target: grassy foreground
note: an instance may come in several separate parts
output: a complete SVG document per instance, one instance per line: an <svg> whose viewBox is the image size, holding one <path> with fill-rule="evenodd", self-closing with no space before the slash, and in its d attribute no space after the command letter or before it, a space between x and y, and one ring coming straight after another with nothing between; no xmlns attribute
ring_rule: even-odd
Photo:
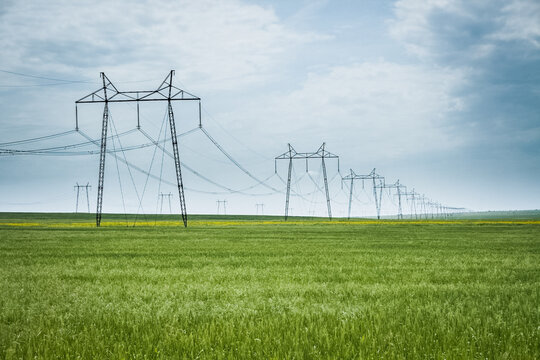
<svg viewBox="0 0 540 360"><path fill-rule="evenodd" d="M536 222L335 222L331 224L311 221L298 221L287 224L274 220L266 222L198 219L186 230L162 221L160 226L107 226L95 230L88 219L47 215L42 218L0 214L0 358L12 359L49 358L129 359L160 358L290 359L317 358L345 359L362 358L489 358L534 359L540 357L540 224Z"/></svg>

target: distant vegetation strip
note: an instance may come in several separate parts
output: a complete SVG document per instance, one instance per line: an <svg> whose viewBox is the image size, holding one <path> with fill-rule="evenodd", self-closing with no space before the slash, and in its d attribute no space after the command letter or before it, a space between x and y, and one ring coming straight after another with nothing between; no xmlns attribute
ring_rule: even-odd
<svg viewBox="0 0 540 360"><path fill-rule="evenodd" d="M209 226L242 226L265 225L305 226L320 225L409 225L494 225L498 224L519 225L540 225L540 220L428 220L348 220L339 219L334 221L324 220L292 220L287 221L279 220L192 220L189 224L194 227ZM2 222L0 219L0 226L15 227L37 227L60 228L86 228L95 226L95 222L72 222L68 221L60 222L37 222L33 221L13 222ZM132 221L114 221L104 222L100 225L107 227L123 227L127 226L146 227L152 227L157 226L161 227L176 226L180 226L182 222L178 221L159 220L157 221L138 221L135 223Z"/></svg>

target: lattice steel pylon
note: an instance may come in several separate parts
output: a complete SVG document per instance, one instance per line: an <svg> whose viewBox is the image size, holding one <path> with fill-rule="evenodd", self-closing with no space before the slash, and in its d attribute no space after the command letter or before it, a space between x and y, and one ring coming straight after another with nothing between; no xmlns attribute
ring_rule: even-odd
<svg viewBox="0 0 540 360"><path fill-rule="evenodd" d="M400 184L399 180L397 180L396 183L392 184L383 184L379 187L381 190L381 195L383 190L383 189L387 188L388 189L394 188L397 190L398 202L398 211L397 218L399 219L403 219L402 207L402 203L401 198L403 194L402 189L404 189L406 194L407 190L405 185ZM381 205L379 202L379 206Z"/></svg>
<svg viewBox="0 0 540 360"><path fill-rule="evenodd" d="M398 203L398 219L403 219L402 202L402 194L403 196L402 188L406 194L407 192L407 187L401 184L400 183L398 178L397 182L392 186L397 189Z"/></svg>
<svg viewBox="0 0 540 360"><path fill-rule="evenodd" d="M331 205L329 193L325 158L335 158L338 162L338 173L339 171L339 156L331 153L325 150L325 143L323 143L316 152L306 153L299 153L288 143L289 150L275 158L275 162L278 160L289 160L288 173L287 186L285 210L285 220L288 219L289 208L290 192L293 160L302 159L306 160L306 171L308 171L308 159L321 159L322 165L325 190L328 214L329 219L332 219ZM275 168L277 173L277 167L275 163Z"/></svg>
<svg viewBox="0 0 540 360"><path fill-rule="evenodd" d="M380 199L377 198L377 186L376 181L378 180L380 185L384 183L384 177L379 175L375 171L375 167L370 174L364 175L359 175L355 173L351 168L350 170L350 174L343 177L341 181L350 180L350 189L348 211L348 220L350 218L352 203L353 192L354 180L368 180L368 179L373 181L373 191L374 199L376 207L377 214L377 218L380 219Z"/></svg>
<svg viewBox="0 0 540 360"><path fill-rule="evenodd" d="M412 220L413 217L413 212L414 214L415 219L418 219L417 207L416 202L418 199L420 195L421 194L416 193L414 189L410 192L406 192L401 195L407 196L406 197L407 200L411 200L411 212L410 216Z"/></svg>
<svg viewBox="0 0 540 360"><path fill-rule="evenodd" d="M76 207L75 213L78 213L79 197L81 187L82 189L83 187L86 191L86 197L87 203L88 213L90 213L89 200L89 188L91 188L91 184L90 186L88 182L86 185L80 185L79 186L78 181L74 187L74 188L76 191L77 192Z"/></svg>
<svg viewBox="0 0 540 360"><path fill-rule="evenodd" d="M166 101L168 108L168 115L171 134L178 190L182 221L185 227L187 227L187 213L181 171L181 165L178 148L176 129L173 110L172 101L199 101L199 126L201 126L200 102L200 98L181 89L172 84L174 70L171 71L156 90L130 91L119 91L102 71L100 75L103 83L103 87L84 97L76 101L76 130L80 129L79 128L77 104L100 103L104 103L104 109L102 123L99 170L98 183L98 192L96 216L96 227L100 226L102 216L103 194L105 163L107 132L109 116L109 103L137 102L137 126L140 127L139 118L139 102L153 102Z"/></svg>
<svg viewBox="0 0 540 360"><path fill-rule="evenodd" d="M163 212L163 201L165 197L167 197L169 206L169 213L172 214L172 210L171 201L172 193L168 192L170 193L164 194L166 193L160 193L158 196L158 200L162 201L161 202L160 209L160 214L164 213Z"/></svg>
<svg viewBox="0 0 540 360"><path fill-rule="evenodd" d="M226 208L227 200L218 200L216 201L217 205L217 215L221 214L220 213L221 204L223 207L223 214L226 215Z"/></svg>

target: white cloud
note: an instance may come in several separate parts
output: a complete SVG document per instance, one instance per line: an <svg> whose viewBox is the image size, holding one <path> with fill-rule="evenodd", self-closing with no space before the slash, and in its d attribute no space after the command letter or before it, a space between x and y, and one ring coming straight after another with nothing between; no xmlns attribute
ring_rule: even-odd
<svg viewBox="0 0 540 360"><path fill-rule="evenodd" d="M395 2L394 9L395 18L389 21L391 35L404 43L407 49L412 53L423 57L429 55L429 49L438 42L431 30L431 26L429 16L430 13L437 9L444 9L448 12L455 13L460 13L459 9L447 0L400 0Z"/></svg>
<svg viewBox="0 0 540 360"><path fill-rule="evenodd" d="M389 21L391 35L402 42L410 53L428 59L443 56L451 57L457 60L467 61L485 57L491 55L502 41L522 40L538 48L540 44L540 3L533 0L487 1L475 2L463 0L452 1L448 0L398 0L394 6L395 18Z"/></svg>
<svg viewBox="0 0 540 360"><path fill-rule="evenodd" d="M2 66L9 69L24 67L38 73L55 73L82 74L94 77L101 69L114 73L114 77L127 79L136 74L143 78L150 76L160 76L170 68L175 68L183 80L214 88L237 88L247 84L259 83L270 78L269 74L296 46L322 38L312 33L300 33L283 25L272 9L244 3L236 0L216 1L209 0L172 2L168 1L117 2L71 1L64 0L52 2L18 1L7 7L0 25L0 45L3 50Z"/></svg>
<svg viewBox="0 0 540 360"><path fill-rule="evenodd" d="M538 48L540 47L540 2L520 0L516 0L509 3L501 9L501 15L498 20L503 26L491 36L492 38L500 40L522 40L527 42Z"/></svg>
<svg viewBox="0 0 540 360"><path fill-rule="evenodd" d="M269 124L269 139L279 139L286 142L292 139L306 138L315 142L310 145L326 140L335 146L348 147L348 151L371 152L375 149L384 149L384 155L379 152L376 156L396 157L431 150L440 150L455 146L458 141L451 136L452 129L446 123L448 115L463 110L463 99L453 95L453 90L464 83L464 76L461 72L444 69L429 69L421 66L405 65L381 61L330 68L327 72L310 74L304 84L296 91L278 95L261 103L252 104L247 111L248 118L258 117L260 123ZM247 127L251 119L243 119L239 127Z"/></svg>

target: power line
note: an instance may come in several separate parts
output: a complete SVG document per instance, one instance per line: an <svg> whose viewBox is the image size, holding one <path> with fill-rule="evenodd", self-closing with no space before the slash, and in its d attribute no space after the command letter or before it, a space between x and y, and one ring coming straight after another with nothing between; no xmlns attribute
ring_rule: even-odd
<svg viewBox="0 0 540 360"><path fill-rule="evenodd" d="M246 169L227 152L226 152L220 144L207 132L205 128L201 126L200 129L216 147L235 165L242 171L260 184L276 192L280 192L281 191L267 184L260 180L252 174Z"/></svg>
<svg viewBox="0 0 540 360"><path fill-rule="evenodd" d="M94 81L88 80L70 80L60 79L35 75L16 72L0 69L0 72L6 73L19 76L38 79L53 81L55 81L65 83L95 83Z"/></svg>
<svg viewBox="0 0 540 360"><path fill-rule="evenodd" d="M70 134L75 132L75 130L71 130L58 133L57 133L44 136L27 139L20 140L8 142L0 143L0 146L13 145L19 144L28 143L45 140L63 136Z"/></svg>

